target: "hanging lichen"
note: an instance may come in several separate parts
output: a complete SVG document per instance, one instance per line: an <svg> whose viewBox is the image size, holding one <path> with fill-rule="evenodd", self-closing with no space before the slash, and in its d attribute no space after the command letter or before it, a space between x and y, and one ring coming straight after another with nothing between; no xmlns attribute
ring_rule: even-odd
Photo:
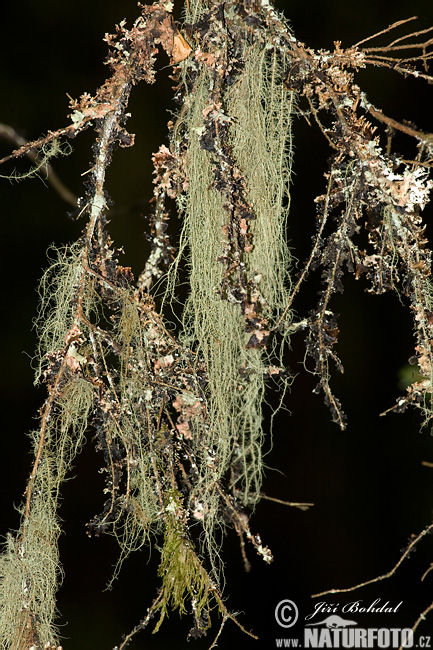
<svg viewBox="0 0 433 650"><path fill-rule="evenodd" d="M93 401L93 387L87 380L71 376L69 363L66 359L61 378L56 388L57 396L56 407L51 410L51 418L42 420L41 430L33 432L31 436L37 461L32 472L28 488L26 505L21 508L22 524L15 537L8 535L5 552L0 559L0 631L1 647L5 649L37 647L42 642L56 644L58 637L53 622L56 612L56 594L62 574L57 543L61 531L58 518L59 493L62 482L83 442Z"/></svg>
<svg viewBox="0 0 433 650"><path fill-rule="evenodd" d="M190 294L185 307L183 320L185 341L203 357L210 376L206 395L209 412L208 442L218 460L216 478L221 479L231 469L232 487L246 505L255 503L261 493L263 438L262 407L266 377L271 364L269 355L265 350L270 330L287 304L289 256L285 236L290 160L292 95L283 88L284 60L261 37L252 45L234 3L225 3L225 20L232 19L227 29L216 11L200 23L201 46L194 62L185 61L182 79L187 89L183 106L172 132L172 147L178 158L182 157L186 191L177 198L184 220L180 250L180 257L187 251L188 259ZM206 512L209 522L217 519L216 502L207 504ZM202 478L204 485L212 485L208 471ZM195 38L194 30L190 29L190 37ZM234 41L229 48L228 36ZM272 367L276 375L279 367Z"/></svg>
<svg viewBox="0 0 433 650"><path fill-rule="evenodd" d="M339 330L330 302L334 293L343 290L344 271L368 277L371 294L394 290L409 298L417 335L415 358L422 377L392 409L398 411L413 403L431 420L433 307L429 252L421 216L432 185L427 172L432 154L432 137L391 120L372 107L353 80L353 71L370 63L390 66L388 55L399 48L390 46L384 59L359 47L316 53L296 41L286 22L267 2L188 0L181 32L174 24L171 1L144 7L131 30L122 21L115 36L106 35L112 74L92 98L88 93L70 103L72 124L18 150L12 156L45 149L64 136L75 136L92 124L96 132L93 164L74 218L88 217L80 241L57 252L40 285L41 307L35 324L40 342L35 360L37 379L48 387L38 430L32 433L34 462L27 486L18 533L9 536L0 563L0 642L3 650L51 647L59 642L55 624L55 595L62 573L57 544L60 531L58 504L61 487L91 424L105 479L100 513L88 523L88 535L110 533L119 541L120 555L114 578L128 555L156 538L160 554L161 589L143 619L122 642L120 649L157 614L157 630L171 609L193 615L192 638L207 633L213 608L221 615L221 629L229 618L246 631L228 610L223 597L221 541L227 528L234 528L240 538L245 568L249 567L244 546L245 537L265 562L272 562L272 553L250 529L248 512L262 496L263 455L270 446L270 425L262 420L266 378L275 376L284 384L284 350L290 333L307 328L306 355L314 359L314 372L335 421L344 429L345 416L329 385L331 361L343 369L335 351ZM131 87L143 80L152 84L159 45L171 59L179 108L170 125L170 142L153 155L155 171L150 254L136 285L130 269L123 266L107 231L106 171L116 146L131 147L135 139L125 129ZM326 193L317 199L318 227L309 258L294 281L286 235L292 150L291 123L295 103L305 98L309 110L333 148ZM167 282L166 295L174 299L179 268L186 267L189 289L178 334L168 328L150 293L155 283ZM420 153L412 164L384 151L369 119L374 118L419 139ZM292 304L309 271L321 268L323 287L315 310L293 325ZM177 256L167 234L168 199L175 200L182 223ZM357 246L366 213L367 251ZM402 58L391 65L405 74L416 74ZM325 109L331 117L326 129L319 118ZM422 42L420 62L431 58Z"/></svg>

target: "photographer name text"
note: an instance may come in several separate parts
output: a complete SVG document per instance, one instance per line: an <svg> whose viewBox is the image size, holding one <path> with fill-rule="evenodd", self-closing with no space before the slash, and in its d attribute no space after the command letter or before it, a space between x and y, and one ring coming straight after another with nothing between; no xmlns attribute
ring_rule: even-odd
<svg viewBox="0 0 433 650"><path fill-rule="evenodd" d="M359 613L396 613L404 602L402 601L395 605L391 604L390 601L382 602L382 599L378 598L369 604L365 604L363 600L358 600L343 604L335 603L319 602L315 604L314 611L306 616L304 620L311 620L317 615L340 613L348 614Z"/></svg>

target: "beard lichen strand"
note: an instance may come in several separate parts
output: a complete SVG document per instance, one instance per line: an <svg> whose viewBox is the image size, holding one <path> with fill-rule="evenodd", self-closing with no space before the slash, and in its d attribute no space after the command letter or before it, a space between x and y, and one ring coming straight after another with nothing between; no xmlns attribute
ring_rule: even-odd
<svg viewBox="0 0 433 650"><path fill-rule="evenodd" d="M122 303L121 315L116 327L115 334L120 346L119 373L116 390L119 409L118 423L113 423L110 438L124 448L127 479L125 498L125 507L120 518L111 522L112 528L121 550L121 554L116 564L110 583L117 577L123 562L130 553L142 547L148 539L151 527L156 533L161 508L155 484L151 459L152 451L149 445L151 433L146 421L146 406L152 399L159 408L159 401L153 397L152 391L149 342L150 334L143 325L139 306L133 295L124 291ZM151 318L146 328L151 327Z"/></svg>
<svg viewBox="0 0 433 650"><path fill-rule="evenodd" d="M187 161L188 187L186 197L185 220L183 235L189 247L190 293L184 312L185 343L194 346L197 353L203 355L209 374L209 383L207 392L209 428L202 454L208 454L211 449L215 454L215 463L203 462L201 480L206 488L209 500L206 509L208 521L217 522L217 506L212 487L214 481L223 478L230 464L234 437L240 435L237 393L239 381L238 368L243 364L241 359L245 343L244 322L239 307L221 300L216 291L223 278L223 266L217 261L222 249L222 228L225 223L224 197L212 188L213 176L208 153L200 147L199 134L203 124L202 112L206 106L209 80L207 72L203 71L196 87L189 113L186 118L188 122L188 142Z"/></svg>
<svg viewBox="0 0 433 650"><path fill-rule="evenodd" d="M36 497L28 523L25 540L19 541L12 535L8 534L4 550L0 559L0 578L1 586L0 607L0 647L4 650L26 650L30 647L43 647L46 642L56 643L57 634L52 624L56 612L55 595L60 572L57 542L60 530L51 499L46 503L47 494L44 490L43 498ZM47 467L47 462L43 468L44 472L40 469L38 477L43 485Z"/></svg>
<svg viewBox="0 0 433 650"><path fill-rule="evenodd" d="M283 85L285 62L273 49L268 49L259 43L255 43L246 57L244 72L232 91L227 92L228 113L234 124L230 132L234 158L246 177L248 197L253 207L256 219L251 222L253 248L248 257L251 272L262 276L259 282L260 290L268 306L266 315L273 320L278 320L288 301L290 255L286 239L286 219L290 201L289 191L292 151L291 123L294 97L292 92L286 90ZM287 323L291 320L287 313Z"/></svg>
<svg viewBox="0 0 433 650"><path fill-rule="evenodd" d="M0 557L0 579L2 583L0 602L0 635L2 647L23 650L31 645L36 647L57 641L57 633L53 623L55 612L55 594L60 573L57 541L60 531L57 518L59 488L80 446L87 424L87 417L92 404L93 386L84 379L78 378L73 386L66 378L79 367L78 360L69 358L72 340L65 340L72 328L89 322L85 314L89 301L86 290L90 283L87 273L87 261L95 228L103 213L106 203L104 193L105 174L110 158L110 148L118 118L114 112L104 118L101 126L98 153L95 161L93 194L90 203L90 219L86 231L84 247L79 251L78 243L62 261L60 253L57 260L45 275L41 284L43 300L38 318L42 341L37 373L38 380L42 372L42 355L53 367L47 370L46 380L51 379L48 396L41 417L41 429L34 435L35 459L27 487L25 503L21 511L22 523L15 539L10 535L6 552ZM54 370L58 353L60 366ZM50 317L44 322L47 309ZM16 583L17 571L21 578ZM125 94L125 85L120 96Z"/></svg>
<svg viewBox="0 0 433 650"><path fill-rule="evenodd" d="M278 320L288 301L290 255L286 241L286 221L289 204L289 189L292 147L291 136L291 121L293 97L283 86L284 62L275 50L267 48L265 44L257 42L243 51L244 67L239 80L226 91L227 112L232 120L230 135L233 157L245 177L248 199L253 207L255 218L249 224L252 237L252 249L247 256L248 274L254 279L261 297L263 314L271 326ZM251 503L259 497L261 478L262 417L261 404L264 398L264 373L272 355L262 350L243 350L241 354L242 362L239 367L247 370L248 380L244 386L244 396L240 398L241 408L245 409L245 418L251 417L246 430L250 439L242 443L245 489L245 495ZM284 326L292 320L290 313L285 313ZM277 360L282 366L282 345ZM272 337L271 349L275 343L277 337Z"/></svg>
<svg viewBox="0 0 433 650"><path fill-rule="evenodd" d="M83 378L73 378L66 382L57 401L58 408L47 424L45 419L44 444L32 479L30 499L21 509L22 522L16 536L8 535L5 549L0 559L0 647L5 650L26 650L30 647L44 647L48 642L56 646L58 639L57 631L53 624L56 612L55 595L61 576L57 541L60 534L57 512L60 486L83 441L89 413L93 403L93 386ZM36 456L40 449L41 430L31 433Z"/></svg>
<svg viewBox="0 0 433 650"><path fill-rule="evenodd" d="M209 427L202 453L208 454L211 449L216 461L204 463L200 480L208 492L207 525L210 531L218 519L212 484L226 476L230 466L234 469L232 487L244 503L252 505L259 498L262 472L262 448L263 438L261 405L264 397L264 376L270 356L262 350L247 348L246 321L239 305L222 298L219 293L224 274L223 264L219 260L224 249L224 230L230 209L227 194L214 189L216 160L203 148L200 138L205 128L203 113L207 107L212 90L212 74L204 64L195 80L193 88L186 96L184 105L174 129L172 141L175 151L181 151L181 141L187 143L185 156L187 187L185 194L178 199L179 208L184 217L179 253L174 269L187 248L189 252L190 292L183 314L184 340L203 356L209 373L209 382L207 394ZM264 315L275 322L287 304L289 255L285 235L291 155L291 117L293 96L283 88L283 63L273 51L268 52L264 44L244 45L245 66L235 84L224 91L224 111L231 123L229 135L233 155L245 179L248 199L253 207L256 219L250 222L253 248L244 257L246 273L259 287ZM173 272L169 281L173 289Z"/></svg>
<svg viewBox="0 0 433 650"><path fill-rule="evenodd" d="M54 255L49 258L51 263L41 278L38 289L40 302L34 324L38 341L37 353L33 360L35 367L35 384L39 383L43 374L49 363L49 355L64 347L67 333L76 316L75 302L78 287L83 278L83 269L81 261L81 250L80 241L64 248L52 248ZM85 291L86 301L89 302L89 296L94 297L94 291ZM86 312L90 306L86 304Z"/></svg>

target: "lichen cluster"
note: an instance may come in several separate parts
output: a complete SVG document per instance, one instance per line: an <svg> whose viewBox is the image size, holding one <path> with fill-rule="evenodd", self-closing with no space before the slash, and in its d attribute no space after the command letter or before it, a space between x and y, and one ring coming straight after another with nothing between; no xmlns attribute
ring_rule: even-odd
<svg viewBox="0 0 433 650"><path fill-rule="evenodd" d="M35 360L37 381L45 383L48 395L40 413L40 427L31 434L35 459L21 509L21 528L9 537L0 562L0 645L4 650L52 647L59 641L55 625L55 594L62 576L57 544L61 526L57 513L61 486L91 427L106 481L100 512L88 523L88 535L114 534L121 550L114 578L128 554L157 539L161 554L159 572L161 588L142 621L125 637L120 649L155 617L157 630L171 609L192 615L191 637L204 635L211 625L212 610L219 610L222 628L229 618L245 631L223 599L222 540L230 527L239 535L246 569L245 538L266 563L272 561L272 552L250 528L249 515L262 496L263 460L271 428L263 420L266 379L278 380L283 390L290 379L283 368L289 335L306 329L306 355L314 359L314 372L335 421L344 429L345 416L329 385L331 362L342 368L335 350L339 332L330 299L343 288L344 271L367 277L371 294L394 290L409 299L417 336L415 358L422 377L392 409L396 411L416 403L431 420L433 308L429 253L421 215L432 185L427 174L432 155L432 137L389 119L371 105L354 81L354 71L369 64L389 66L397 45L379 51L355 46L344 51L337 42L333 52L315 52L297 41L285 21L266 1L188 0L181 29L175 25L170 1L144 6L131 30L122 21L115 36L106 36L112 74L94 96L86 94L70 103L72 124L12 153L14 158L36 148L44 151L61 137L73 137L92 125L95 130L94 161L74 218L88 219L79 241L57 252L40 285L41 305L36 324L40 345ZM169 141L153 157L155 171L153 209L150 221L151 252L136 283L129 268L123 267L106 227L110 201L106 188L106 171L116 147L132 147L135 138L125 128L131 86L142 81L153 84L158 46L171 58L178 110L169 124ZM318 226L309 257L294 278L286 235L292 150L291 129L293 113L299 107L318 123L333 150L325 193L317 199ZM385 148L372 125L373 118L418 139L419 155L409 163ZM321 269L323 286L316 308L293 323L293 303L309 272ZM188 280L189 293L175 331L161 316L171 301L173 312L180 269ZM415 43L422 54L391 65L401 72L415 74L414 64L430 59L426 43ZM177 249L167 230L173 204L183 221ZM151 293L166 283L164 304L157 306Z"/></svg>
<svg viewBox="0 0 433 650"><path fill-rule="evenodd" d="M222 479L231 469L231 486L246 505L256 503L261 490L263 434L262 411L266 376L281 369L281 357L272 365L272 357L266 350L270 330L287 304L289 280L289 256L285 235L290 162L292 95L283 88L284 61L272 48L268 50L264 36L254 41L233 6L226 11L231 17L230 28L224 27L216 10L200 20L201 51L194 60L185 62L182 72L182 106L179 117L172 127L172 150L179 162L178 178L183 175L184 192L179 194L178 203L183 222L180 251L174 270L185 256L189 270L190 294L184 309L182 339L202 357L208 370L209 382L206 394L209 417L207 437L218 458L218 477ZM192 40L196 38L192 26L188 33ZM230 49L225 44L229 34L232 40ZM209 476L203 476L203 482L210 484ZM209 508L212 520L217 513Z"/></svg>

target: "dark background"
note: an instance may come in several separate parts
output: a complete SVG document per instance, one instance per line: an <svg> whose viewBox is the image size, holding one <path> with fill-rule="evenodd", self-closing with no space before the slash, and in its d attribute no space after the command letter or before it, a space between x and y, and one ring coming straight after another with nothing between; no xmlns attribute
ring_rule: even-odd
<svg viewBox="0 0 433 650"><path fill-rule="evenodd" d="M236 535L228 534L225 554L228 608L244 612L239 620L261 637L254 643L229 622L221 640L220 647L272 648L276 637L297 636L303 626L285 631L274 623L275 604L286 598L296 601L303 617L313 609L311 594L328 588L349 586L387 572L393 567L413 533L418 533L433 520L433 470L420 464L433 459L430 430L420 431L420 415L415 412L382 418L377 414L392 405L399 394L399 372L413 353L412 323L407 301L388 295L374 298L364 292L365 286L348 278L344 295L336 297L334 307L340 314L340 353L346 372L332 382L350 420L345 433L332 424L320 397L311 394L316 380L304 372L302 338L295 338L287 363L298 376L284 403L291 412L281 412L276 419L264 486L267 495L291 501L313 502L315 506L307 512L262 501L252 519L252 527L273 550L275 562L268 568L248 548L252 572L244 574ZM1 437L1 535L20 525L14 506L20 503L31 464L30 445L25 433L32 429L45 392L34 387L30 360L36 345L31 323L37 311L37 282L47 264L47 246L74 241L83 226L66 219L67 205L37 178L17 183L1 179L2 237ZM126 16L129 24L139 15L134 1L26 1L2 8L2 36L0 43L1 122L14 126L29 140L67 124L68 94L75 98L86 91L93 93L106 77L104 35ZM65 579L59 593L60 619L65 649L110 649L138 622L155 595L158 552L145 551L130 558L111 592L104 591L118 553L112 538L87 539L84 525L100 510L103 500L99 461L89 438L89 443L75 463L74 478L64 486L61 513L64 530L60 543ZM133 89L128 129L137 135L135 148L116 151L108 176L108 188L117 208L110 227L115 242L126 250L122 262L139 274L149 250L143 234L152 190L150 156L166 139L165 125L174 106L170 98L170 70L163 55L158 62L161 72L154 86ZM277 3L292 23L297 38L315 48L331 48L335 39L348 46L402 18L418 14L417 30L433 25L432 0L412 0L410 10L405 0L352 2L283 0ZM433 541L428 537L392 579L349 594L325 598L328 603L358 600L403 603L398 614L357 616L360 626L409 627L431 600L433 574L419 581L433 558ZM320 131L300 118L295 125L295 157L289 237L299 264L305 259L314 229L314 197L325 190L323 174L329 152ZM425 131L433 131L431 116L433 88L423 81L404 80L391 71L360 71L358 81L374 104L399 121L409 119ZM74 154L54 162L57 173L78 196L82 191L82 174L90 167L92 135L90 130L73 141ZM185 648L189 621L173 613L155 637L147 630L133 639L131 649ZM296 308L301 317L313 306L319 278L313 278ZM416 155L413 143L402 137L397 140L406 156ZM419 633L433 635L433 613ZM189 643L198 650L210 646L207 640ZM22 172L29 168L25 161L15 166ZM9 149L0 142L0 154L5 155ZM429 222L432 208L425 210Z"/></svg>

